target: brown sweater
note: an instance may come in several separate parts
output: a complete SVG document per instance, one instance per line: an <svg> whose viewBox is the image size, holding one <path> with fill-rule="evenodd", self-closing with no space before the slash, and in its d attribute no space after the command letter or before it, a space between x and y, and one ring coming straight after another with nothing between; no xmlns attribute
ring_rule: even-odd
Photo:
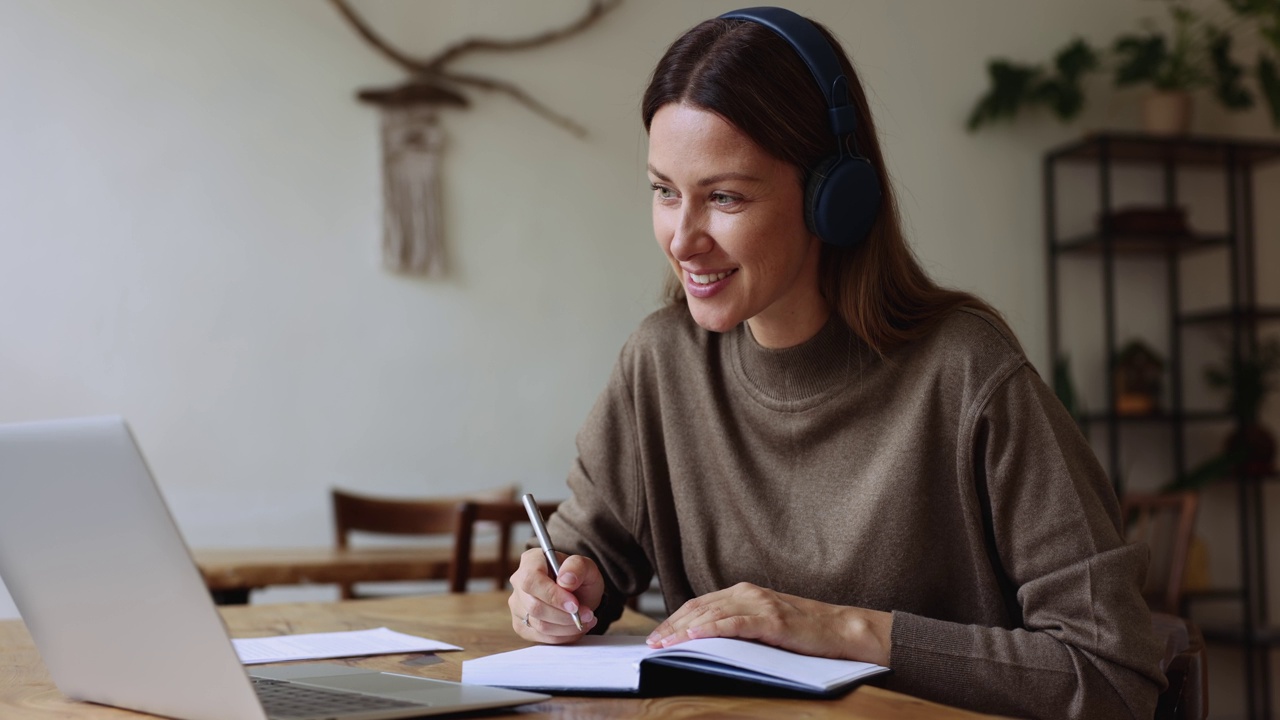
<svg viewBox="0 0 1280 720"><path fill-rule="evenodd" d="M669 611L694 597L743 582L830 603L893 612L891 668L885 687L956 706L1019 717L1150 718L1164 680L1141 586L1148 560L1145 547L1125 545L1119 533L1118 502L1093 453L1064 409L1030 366L1016 341L986 315L958 310L929 335L881 360L835 315L816 336L800 346L776 351L758 346L745 324L722 335L699 329L682 305L654 312L632 336L578 438L579 457L569 476L571 496L549 523L559 549L595 558L611 590L599 612L602 627L619 616L621 598L643 591L656 571Z"/></svg>

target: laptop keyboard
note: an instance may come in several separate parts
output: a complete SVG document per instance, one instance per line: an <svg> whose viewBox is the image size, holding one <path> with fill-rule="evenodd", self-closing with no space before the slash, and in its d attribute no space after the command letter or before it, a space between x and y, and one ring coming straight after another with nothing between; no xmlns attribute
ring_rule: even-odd
<svg viewBox="0 0 1280 720"><path fill-rule="evenodd" d="M338 691L282 681L256 677L251 677L254 688L268 716L272 718L312 718L388 709L426 707L422 704L356 693Z"/></svg>

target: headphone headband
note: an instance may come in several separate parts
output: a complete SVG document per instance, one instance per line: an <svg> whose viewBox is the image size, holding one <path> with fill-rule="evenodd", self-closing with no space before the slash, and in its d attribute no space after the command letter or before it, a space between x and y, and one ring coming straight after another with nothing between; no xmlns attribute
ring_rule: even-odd
<svg viewBox="0 0 1280 720"><path fill-rule="evenodd" d="M856 128L856 114L848 99L848 82L835 51L817 28L805 18L787 9L776 7L754 7L727 12L718 17L725 19L739 19L754 22L768 28L791 45L808 67L827 102L831 127L837 138L853 134Z"/></svg>
<svg viewBox="0 0 1280 720"><path fill-rule="evenodd" d="M839 150L806 169L804 212L807 227L825 243L844 248L856 247L867 235L877 218L882 197L882 191L876 170L869 161L859 155L854 137L857 124L856 111L849 99L849 82L835 48L812 22L790 10L774 7L757 7L733 11L720 15L721 19L739 19L763 25L789 44L805 63L827 102L829 122ZM846 136L854 143L845 143Z"/></svg>

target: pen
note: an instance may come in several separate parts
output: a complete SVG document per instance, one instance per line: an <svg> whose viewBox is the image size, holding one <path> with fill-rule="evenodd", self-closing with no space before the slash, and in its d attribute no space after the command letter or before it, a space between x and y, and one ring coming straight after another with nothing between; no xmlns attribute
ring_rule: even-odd
<svg viewBox="0 0 1280 720"><path fill-rule="evenodd" d="M522 500L534 532L538 540L554 579L559 577L560 571L560 566L540 511L532 494L527 493L522 496ZM582 631L583 627L578 611L570 614L578 631Z"/></svg>

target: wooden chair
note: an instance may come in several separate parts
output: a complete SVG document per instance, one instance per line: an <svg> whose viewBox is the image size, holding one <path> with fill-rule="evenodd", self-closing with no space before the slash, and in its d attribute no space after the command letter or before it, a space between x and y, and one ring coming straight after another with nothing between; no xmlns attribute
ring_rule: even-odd
<svg viewBox="0 0 1280 720"><path fill-rule="evenodd" d="M1199 495L1193 491L1162 494L1126 494L1121 500L1121 509L1125 524L1125 534L1129 542L1145 542L1151 550L1151 560L1143 592L1151 611L1179 615L1185 571L1198 507Z"/></svg>
<svg viewBox="0 0 1280 720"><path fill-rule="evenodd" d="M1202 720L1208 716L1207 677L1207 666L1204 640L1201 632L1195 624L1184 618L1162 613L1152 613L1152 625L1155 635L1164 641L1166 650L1160 664L1169 684L1166 690L1160 694L1155 715L1156 720Z"/></svg>
<svg viewBox="0 0 1280 720"><path fill-rule="evenodd" d="M513 485L464 496L433 498L392 498L367 496L335 488L331 492L336 547L344 549L349 547L351 533L358 532L381 535L408 536L438 536L446 538L453 534L457 505L467 500L497 501L514 499L516 490ZM353 583L342 583L340 589L342 599L355 598Z"/></svg>
<svg viewBox="0 0 1280 720"><path fill-rule="evenodd" d="M468 583L472 576L472 555L476 524L487 522L498 527L498 558L493 575L496 589L506 588L507 579L514 570L512 562L512 530L514 526L530 524L522 502L511 500L494 502L465 501L457 504L455 509L456 517L452 560L450 568L450 591L457 593L466 592ZM559 501L549 502L539 502L538 506L544 518L549 519L559 506Z"/></svg>

